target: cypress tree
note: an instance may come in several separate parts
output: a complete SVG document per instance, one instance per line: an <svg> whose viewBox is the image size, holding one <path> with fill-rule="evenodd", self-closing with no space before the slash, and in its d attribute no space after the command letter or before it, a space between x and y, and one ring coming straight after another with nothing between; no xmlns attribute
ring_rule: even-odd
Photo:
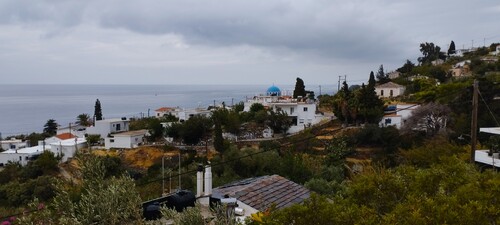
<svg viewBox="0 0 500 225"><path fill-rule="evenodd" d="M102 110L101 105L99 99L97 99L95 105L94 116L95 120L102 120Z"/></svg>
<svg viewBox="0 0 500 225"><path fill-rule="evenodd" d="M302 79L297 77L295 87L293 94L293 98L297 98L299 96L305 97L306 96L306 92L304 83Z"/></svg>
<svg viewBox="0 0 500 225"><path fill-rule="evenodd" d="M447 52L448 54L448 56L452 54L455 54L456 50L455 44L453 40L452 40L450 44L449 48Z"/></svg>

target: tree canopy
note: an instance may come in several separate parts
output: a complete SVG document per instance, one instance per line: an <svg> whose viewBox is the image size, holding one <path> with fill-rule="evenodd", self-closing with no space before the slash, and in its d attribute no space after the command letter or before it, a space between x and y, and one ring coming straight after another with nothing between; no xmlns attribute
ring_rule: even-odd
<svg viewBox="0 0 500 225"><path fill-rule="evenodd" d="M418 60L421 65L425 64L429 64L433 61L438 59L442 59L444 60L446 58L443 52L441 52L441 48L433 43L429 43L425 42L420 44L420 50L423 55L423 57L419 57Z"/></svg>
<svg viewBox="0 0 500 225"><path fill-rule="evenodd" d="M85 113L84 113L77 115L77 120L76 124L84 126L88 126L92 125L92 122L90 118L90 115Z"/></svg>
<svg viewBox="0 0 500 225"><path fill-rule="evenodd" d="M55 135L57 131L59 125L58 125L54 119L49 119L44 126L43 132L51 136Z"/></svg>
<svg viewBox="0 0 500 225"><path fill-rule="evenodd" d="M376 77L379 83L382 84L389 82L390 80L387 74L385 73L383 65L380 65L379 69L377 73Z"/></svg>

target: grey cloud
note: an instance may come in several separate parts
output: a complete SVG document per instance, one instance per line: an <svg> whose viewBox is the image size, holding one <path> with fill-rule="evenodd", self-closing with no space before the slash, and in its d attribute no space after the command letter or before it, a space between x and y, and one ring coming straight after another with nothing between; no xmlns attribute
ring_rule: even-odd
<svg viewBox="0 0 500 225"><path fill-rule="evenodd" d="M395 50L406 44L398 40L393 33L374 21L359 20L367 11L359 5L355 5L346 12L341 9L337 9L338 1L304 1L308 4L294 4L290 1L217 1L220 5L216 6L210 5L215 1L183 1L173 5L140 5L130 4L116 10L110 9L99 18L102 26L109 28L122 28L141 33L152 34L176 33L181 35L191 44L219 46L236 45L250 45L268 48L284 48L305 53L318 54L322 57L357 59L363 60L371 58L376 55L381 56L397 57L399 53Z"/></svg>

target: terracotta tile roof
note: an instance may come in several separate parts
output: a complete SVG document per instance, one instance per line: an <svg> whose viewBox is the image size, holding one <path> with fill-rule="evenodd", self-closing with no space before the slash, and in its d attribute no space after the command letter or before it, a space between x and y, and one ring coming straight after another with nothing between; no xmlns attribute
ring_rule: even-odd
<svg viewBox="0 0 500 225"><path fill-rule="evenodd" d="M389 83L386 83L376 86L376 88L397 88L404 87L404 86L391 82L387 82Z"/></svg>
<svg viewBox="0 0 500 225"><path fill-rule="evenodd" d="M175 110L173 109L175 108L167 107L162 107L160 108L155 110L155 111L160 112L167 112Z"/></svg>
<svg viewBox="0 0 500 225"><path fill-rule="evenodd" d="M55 136L57 137L57 138L61 140L73 139L77 137L77 136L74 135L70 133L63 133Z"/></svg>
<svg viewBox="0 0 500 225"><path fill-rule="evenodd" d="M264 176L255 178L251 178L231 183L214 189L212 193L217 193L223 195L227 195L230 197L236 198L240 201L258 210L263 211L275 204L277 209L284 208L303 201L310 197L310 191L304 187L285 178L278 175L272 175L270 176Z"/></svg>

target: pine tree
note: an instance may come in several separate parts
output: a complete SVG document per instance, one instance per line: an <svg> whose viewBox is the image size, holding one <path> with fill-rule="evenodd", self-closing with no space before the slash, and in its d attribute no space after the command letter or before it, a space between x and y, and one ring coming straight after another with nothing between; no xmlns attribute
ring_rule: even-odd
<svg viewBox="0 0 500 225"><path fill-rule="evenodd" d="M382 84L385 83L389 82L390 80L384 70L383 65L380 65L379 69L376 76L378 81Z"/></svg>
<svg viewBox="0 0 500 225"><path fill-rule="evenodd" d="M100 120L104 119L102 117L102 110L101 105L99 99L97 99L95 105L94 116L95 120Z"/></svg>

